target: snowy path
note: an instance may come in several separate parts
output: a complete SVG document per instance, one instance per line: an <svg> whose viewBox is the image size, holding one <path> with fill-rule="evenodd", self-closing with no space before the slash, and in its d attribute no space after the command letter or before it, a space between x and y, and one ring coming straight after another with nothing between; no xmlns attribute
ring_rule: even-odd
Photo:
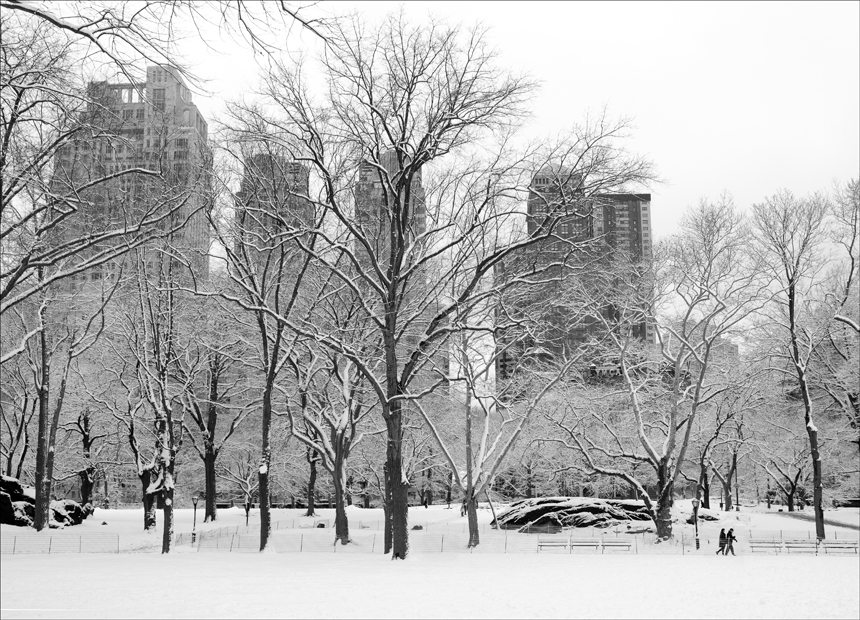
<svg viewBox="0 0 860 620"><path fill-rule="evenodd" d="M442 617L497 618L519 617L716 618L855 618L860 617L860 566L856 557L790 556L744 556L732 557L660 555L619 556L416 554L403 563L371 555L200 554L180 553L165 557L156 554L36 556L2 556L2 618L108 618L117 617L192 618L347 617L370 618L409 617L427 618Z"/></svg>

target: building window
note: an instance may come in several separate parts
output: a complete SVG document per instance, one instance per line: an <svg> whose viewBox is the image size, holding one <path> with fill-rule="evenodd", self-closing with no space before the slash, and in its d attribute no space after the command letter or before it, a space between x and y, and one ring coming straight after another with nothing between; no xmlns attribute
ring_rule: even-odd
<svg viewBox="0 0 860 620"><path fill-rule="evenodd" d="M144 110L143 108L139 108L136 112L136 116L137 120L143 120L144 118Z"/></svg>
<svg viewBox="0 0 860 620"><path fill-rule="evenodd" d="M165 89L161 88L156 88L158 89L153 89L153 107L157 110L163 111L165 107Z"/></svg>

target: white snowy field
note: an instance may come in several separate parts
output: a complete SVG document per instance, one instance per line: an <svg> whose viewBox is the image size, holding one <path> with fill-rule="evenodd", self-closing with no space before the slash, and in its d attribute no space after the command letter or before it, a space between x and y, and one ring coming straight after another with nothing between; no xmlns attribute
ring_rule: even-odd
<svg viewBox="0 0 860 620"><path fill-rule="evenodd" d="M635 552L602 554L584 551L571 555L549 551L535 553L535 534L489 531L490 509L479 510L483 544L474 554L464 553L466 522L457 505L410 508L409 523L424 530L411 532L412 552L405 562L394 562L379 553L331 553L333 509L319 509L317 519L304 517L304 510L274 509L273 548L282 551L288 538L305 537L305 553L254 553L253 544L242 553L206 552L182 543L169 557L159 554L161 518L157 532L142 533L142 509L102 510L79 526L35 534L26 528L0 526L4 549L12 536L63 539L100 534L117 538L120 554L63 553L3 554L0 558L0 614L1 618L278 617L689 617L860 618L860 563L857 556L749 554L748 537L814 538L814 524L762 506L735 512L712 511L719 520L700 523L701 550L691 548L694 526L685 523L690 501L678 500L673 510L675 542L658 545L640 534ZM348 511L357 552L372 537L381 538L382 510L350 507ZM860 509L826 510L825 518L843 525L826 527L828 539L858 538ZM231 527L250 534L259 528L259 511L253 510L246 531L244 510L220 510L217 523L197 524L198 533ZM738 557L715 557L716 536L720 528L735 528ZM176 510L176 534L192 530L193 510ZM443 534L447 545L443 554L434 546ZM613 529L579 535L614 536ZM308 529L325 520L328 527Z"/></svg>
<svg viewBox="0 0 860 620"><path fill-rule="evenodd" d="M4 618L328 618L332 617L377 618L409 617L422 618L577 618L600 617L633 618L854 618L860 617L860 564L855 557L766 555L727 557L708 555L542 555L414 554L406 562L375 555L297 554L213 554L181 553L170 556L151 554L4 556L0 586L0 614Z"/></svg>

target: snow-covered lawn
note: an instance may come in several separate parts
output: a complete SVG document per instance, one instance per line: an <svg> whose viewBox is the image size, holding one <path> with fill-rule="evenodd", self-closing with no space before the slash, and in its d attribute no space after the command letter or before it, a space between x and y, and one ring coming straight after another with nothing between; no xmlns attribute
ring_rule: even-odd
<svg viewBox="0 0 860 620"><path fill-rule="evenodd" d="M349 507L351 530L357 543L352 553L331 552L333 510L319 509L317 520L329 520L327 529L312 528L316 520L303 516L303 510L274 509L273 550L291 550L289 541L304 536L304 553L255 553L253 539L245 553L203 552L184 544L169 556L159 555L160 532L142 533L142 510L100 510L80 526L34 534L28 529L0 526L4 544L13 536L70 537L100 533L118 537L123 551L147 549L152 553L0 555L0 614L1 618L168 617L568 617L860 617L860 563L857 556L751 555L745 543L748 536L782 535L786 538L813 538L814 524L759 507L737 512L712 512L720 520L700 523L701 550L692 550L693 526L683 523L691 507L682 499L675 505L675 541L657 545L640 535L636 552L580 553L535 552L536 535L489 531L490 510L479 510L483 543L474 554L464 553L466 524L457 507L410 508L409 525L424 528L411 534L413 552L406 562L394 562L378 553L364 553L373 537L381 545L382 510ZM204 524L198 508L198 533L221 528L238 528L240 534L247 533L243 509L220 510L217 523ZM721 527L733 527L739 539L737 557L715 557L716 534ZM826 517L850 526L860 519L858 509L826 510ZM191 532L193 510L176 510L176 533ZM828 539L858 538L856 528L827 526ZM247 537L253 538L259 527L259 513L253 510ZM614 536L614 529L580 532L580 536ZM438 553L440 537L444 536L446 553Z"/></svg>
<svg viewBox="0 0 860 620"><path fill-rule="evenodd" d="M790 556L743 556L733 557L662 555L519 555L416 554L404 562L394 562L382 556L322 554L218 554L183 553L167 556L155 554L3 556L2 618L185 618L350 617L367 618L416 617L505 618L510 617L725 618L857 618L860 614L860 566L856 557Z"/></svg>

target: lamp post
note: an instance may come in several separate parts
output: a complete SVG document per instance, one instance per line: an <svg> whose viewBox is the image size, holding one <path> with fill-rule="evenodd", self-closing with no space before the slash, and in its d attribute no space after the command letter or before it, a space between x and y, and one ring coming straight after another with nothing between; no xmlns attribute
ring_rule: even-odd
<svg viewBox="0 0 860 620"><path fill-rule="evenodd" d="M692 503L693 509L693 513L695 532L695 544L697 551L700 547L700 543L698 531L698 512L700 501L698 498L693 498Z"/></svg>
<svg viewBox="0 0 860 620"><path fill-rule="evenodd" d="M199 497L195 495L191 497L194 509L193 516L192 542L192 546L196 540L196 513Z"/></svg>

